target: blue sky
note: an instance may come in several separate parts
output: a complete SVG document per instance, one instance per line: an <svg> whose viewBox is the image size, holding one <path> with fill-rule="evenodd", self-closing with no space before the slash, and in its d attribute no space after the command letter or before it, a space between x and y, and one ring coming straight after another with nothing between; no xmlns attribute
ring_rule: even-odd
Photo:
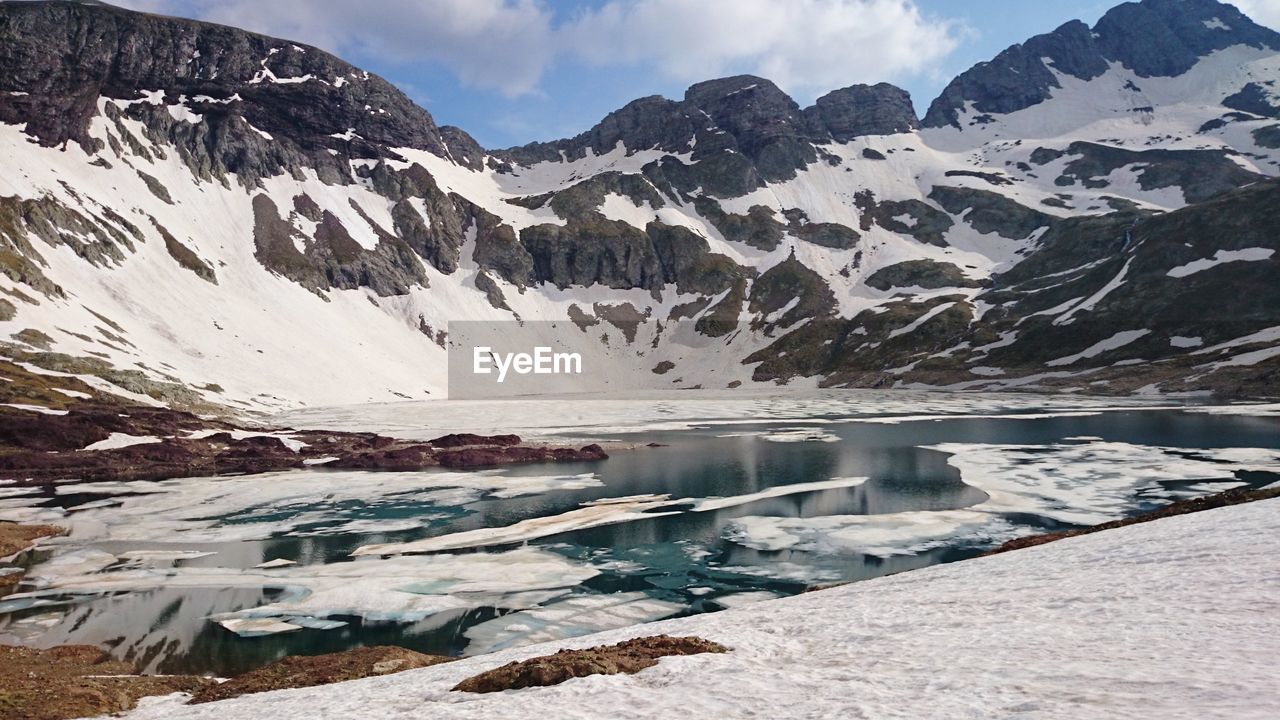
<svg viewBox="0 0 1280 720"><path fill-rule="evenodd" d="M909 90L921 112L954 75L1013 44L1077 18L1093 24L1114 2L1083 0L1048 2L1020 0L456 0L271 0L114 0L123 6L217 21L317 45L394 82L432 113L438 123L462 126L486 147L494 148L575 135L634 98L656 94L678 98L693 81L747 72L771 78L805 106L827 91L858 82L890 81ZM1238 0L1238 5L1263 23L1280 27L1280 0Z"/></svg>

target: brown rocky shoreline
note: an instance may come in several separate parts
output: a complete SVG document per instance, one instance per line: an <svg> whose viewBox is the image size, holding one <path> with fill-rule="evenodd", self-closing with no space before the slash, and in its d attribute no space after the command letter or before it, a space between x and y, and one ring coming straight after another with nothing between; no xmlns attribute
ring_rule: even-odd
<svg viewBox="0 0 1280 720"><path fill-rule="evenodd" d="M407 471L430 468L465 469L515 464L604 460L609 456L599 444L574 447L528 443L516 435L451 434L426 441L410 441L370 433L304 430L276 427L252 427L235 418L229 408L173 401L171 388L150 388L159 406L148 405L98 390L71 374L35 369L31 362L0 358L0 427L0 480L23 486L38 486L66 480L85 482L151 480L253 474L311 467ZM103 449L86 449L105 442Z"/></svg>
<svg viewBox="0 0 1280 720"><path fill-rule="evenodd" d="M286 428L248 429L171 410L151 409L131 415L129 423L106 421L99 409L86 404L73 407L66 415L18 416L22 411L0 410L0 477L20 485L40 485L69 480L85 482L146 480L252 474L313 467L372 470L467 469L514 464L604 460L609 455L597 444L576 447L530 444L515 436L446 435L429 441L407 441L370 433L294 430ZM123 447L87 450L104 428L145 441Z"/></svg>

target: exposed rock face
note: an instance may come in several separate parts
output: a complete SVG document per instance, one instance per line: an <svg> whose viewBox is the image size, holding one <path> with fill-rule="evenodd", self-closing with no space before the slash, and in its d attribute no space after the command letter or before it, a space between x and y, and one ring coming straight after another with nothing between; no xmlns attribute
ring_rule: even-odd
<svg viewBox="0 0 1280 720"><path fill-rule="evenodd" d="M639 288L654 291L662 284L662 274L651 241L642 231L624 222L600 219L562 226L542 225L525 228L519 238L533 260L533 280L537 283L549 283L563 289L574 285L587 286L599 284L614 288Z"/></svg>
<svg viewBox="0 0 1280 720"><path fill-rule="evenodd" d="M451 689L456 692L488 693L525 688L556 685L573 678L597 675L632 674L657 664L660 658L668 656L680 656L707 653L726 653L729 649L717 643L694 637L674 637L663 635L625 641L611 646L602 646L579 650L561 650L554 654L511 663L465 680Z"/></svg>
<svg viewBox="0 0 1280 720"><path fill-rule="evenodd" d="M561 160L561 153L570 160L583 158L589 150L603 155L622 143L631 152L655 148L673 154L692 153L693 166L668 158L645 170L657 186L687 192L699 187L718 197L735 197L760 186L766 181L784 181L819 158L814 143L845 142L857 136L904 133L919 126L908 93L885 82L874 86L857 85L831 92L804 111L771 81L747 75L712 80L690 86L681 102L655 96L639 99L611 114L589 131L571 139L550 143L536 143L498 153L501 157L524 165Z"/></svg>
<svg viewBox="0 0 1280 720"><path fill-rule="evenodd" d="M1089 188L1108 187L1107 176L1119 168L1134 166L1139 186L1145 190L1179 187L1189 203L1201 202L1220 194L1262 179L1261 175L1244 169L1221 150L1155 150L1135 151L1084 142L1076 142L1067 147L1066 154L1077 157L1068 162L1063 173L1055 180L1055 184L1066 187L1079 183Z"/></svg>
<svg viewBox="0 0 1280 720"><path fill-rule="evenodd" d="M824 131L836 142L844 143L861 136L899 134L918 129L919 123L909 93L890 84L881 83L873 86L857 85L834 91L817 99L814 106L804 111L814 129L820 134Z"/></svg>
<svg viewBox="0 0 1280 720"><path fill-rule="evenodd" d="M930 107L922 123L927 127L959 126L959 112L970 101L979 113L1008 113L1028 108L1046 100L1060 84L1046 63L1046 59L1056 71L1084 80L1091 80L1105 73L1110 62L1119 62L1142 77L1181 75L1207 54L1237 44L1280 50L1280 34L1256 24L1232 6L1210 0L1146 0L1121 4L1104 15L1092 29L1080 21L1068 22L1050 34L1036 36L1024 43L1010 47L988 63L979 64L952 81Z"/></svg>
<svg viewBox="0 0 1280 720"><path fill-rule="evenodd" d="M866 284L870 287L886 291L896 287L901 288L917 287L927 289L935 289L949 287L979 287L980 283L965 276L959 267L953 264L929 260L913 260L899 263L881 268L867 278Z"/></svg>
<svg viewBox="0 0 1280 720"><path fill-rule="evenodd" d="M685 227L665 225L655 222L647 225L647 232L653 243L665 282L673 284L680 293L694 293L709 296L716 295L732 287L749 274L748 270L738 265L726 256L712 253L708 241Z"/></svg>
<svg viewBox="0 0 1280 720"><path fill-rule="evenodd" d="M314 291L368 287L381 296L404 295L413 285L426 286L427 279L412 248L403 240L364 218L379 237L378 244L371 250L364 248L350 234L339 218L330 211L323 211L313 238L306 238L278 214L279 210L267 195L258 195L254 199L256 258L266 267ZM304 244L305 250L297 249L298 242Z"/></svg>
<svg viewBox="0 0 1280 720"><path fill-rule="evenodd" d="M785 328L807 318L821 318L830 315L836 305L835 297L820 275L802 263L793 255L786 260L763 273L752 286L749 301L749 307L751 311Z"/></svg>
<svg viewBox="0 0 1280 720"><path fill-rule="evenodd" d="M260 130L286 138L305 154L331 149L357 157L379 157L390 147L411 147L445 153L445 144L430 115L388 83L319 50L219 25L131 12L96 3L61 1L5 3L0 7L0 67L5 68L4 89L29 93L23 96L0 95L0 121L27 123L27 131L49 146L70 140L91 145L86 129L101 96L138 101L141 91L164 90L162 104L175 104L184 95L191 110L208 115L215 124L239 116ZM360 139L336 139L352 130Z"/></svg>
<svg viewBox="0 0 1280 720"><path fill-rule="evenodd" d="M934 187L929 197L953 215L964 215L966 221L981 233L996 233L1008 239L1022 239L1029 236L1038 229L1052 224L1055 220L1047 214L1025 207L1002 195L990 191L938 185Z"/></svg>
<svg viewBox="0 0 1280 720"><path fill-rule="evenodd" d="M248 694L295 688L311 687L391 674L452 661L451 657L426 655L398 647L377 646L358 648L343 652L314 656L291 656L218 684L211 684L195 692L188 704L200 704L233 698Z"/></svg>

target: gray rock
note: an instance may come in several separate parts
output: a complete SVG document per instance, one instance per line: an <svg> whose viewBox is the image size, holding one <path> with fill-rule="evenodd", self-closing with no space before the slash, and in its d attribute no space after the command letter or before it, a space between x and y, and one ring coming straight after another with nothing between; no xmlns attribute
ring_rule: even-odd
<svg viewBox="0 0 1280 720"><path fill-rule="evenodd" d="M980 63L954 79L931 105L923 121L925 127L959 126L959 110L971 101L979 113L1008 113L1031 107L1046 100L1060 84L1042 59L1046 59L1058 71L1083 80L1092 80L1106 71L1110 61L1118 61L1141 77L1166 77L1184 74L1201 58L1214 51L1240 44L1280 50L1280 33L1258 25L1233 6L1213 0L1146 0L1121 4L1104 15L1092 29L1080 21L1071 21L1051 32L1006 49L989 62ZM1217 18L1228 30L1208 26Z"/></svg>
<svg viewBox="0 0 1280 720"><path fill-rule="evenodd" d="M820 135L824 133L836 142L844 143L861 136L898 134L914 131L920 126L909 92L889 84L881 83L876 85L855 85L831 92L819 98L814 105L804 111L814 130Z"/></svg>

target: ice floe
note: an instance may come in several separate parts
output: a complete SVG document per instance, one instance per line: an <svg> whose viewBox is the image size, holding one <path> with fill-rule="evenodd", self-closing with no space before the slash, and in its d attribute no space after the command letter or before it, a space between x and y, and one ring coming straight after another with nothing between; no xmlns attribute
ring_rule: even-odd
<svg viewBox="0 0 1280 720"><path fill-rule="evenodd" d="M302 630L302 626L274 619L246 619L236 618L219 621L218 624L242 637L255 637L273 635L289 632L294 632Z"/></svg>
<svg viewBox="0 0 1280 720"><path fill-rule="evenodd" d="M482 528L404 543L362 545L352 556L388 555L407 553L422 553L519 543L561 533L657 516L660 514L644 512L669 504L669 495L642 495L628 497L604 499L585 503L580 508L553 516L530 518L505 527Z"/></svg>
<svg viewBox="0 0 1280 720"><path fill-rule="evenodd" d="M417 528L434 518L439 507L464 505L487 496L508 498L560 490L580 489L601 484L594 475L520 475L501 470L470 472L379 472L314 470L215 478L187 478L156 482L63 483L55 487L58 495L87 494L116 497L109 507L83 503L72 513L57 507L35 508L21 495L0 499L0 520L52 523L69 528L72 541L110 540L196 543L259 540L285 533L318 535L346 533L387 532ZM372 517L388 507L402 510L394 520Z"/></svg>
<svg viewBox="0 0 1280 720"><path fill-rule="evenodd" d="M414 622L442 612L483 607L523 609L563 595L598 574L599 570L544 550L523 548L502 553L418 556L253 570L203 566L158 569L129 567L106 570L116 564L117 557L97 550L68 553L31 569L30 576L38 589L9 597L9 601L37 602L67 595L170 588L279 588L285 594L269 603L211 617L217 622L236 620L274 620L312 628L300 623L354 615L368 620Z"/></svg>
<svg viewBox="0 0 1280 720"><path fill-rule="evenodd" d="M479 400L396 402L355 407L303 409L280 416L277 422L297 427L379 432L405 438L430 439L445 432L516 433L527 439L543 439L611 435L751 423L826 422L862 420L880 423L893 416L921 416L925 408L931 417L951 417L1034 414L1044 417L1065 413L1131 410L1160 404L1153 399L938 392L903 390L814 391L790 388L785 390L701 390L681 392L677 400L662 392L616 394L590 399L550 397L521 400L521 413L513 414L509 403Z"/></svg>
<svg viewBox="0 0 1280 720"><path fill-rule="evenodd" d="M1207 450L1191 450L1113 442L1091 442L1078 444L1030 445L941 444L931 448L951 454L947 462L959 470L963 481L986 492L991 498L972 509L1000 513L1030 513L1065 523L1091 525L1115 519L1134 505L1136 497L1161 489L1161 483L1234 478L1233 473L1240 470L1273 470L1280 466L1280 451L1260 448L1227 448Z"/></svg>
<svg viewBox="0 0 1280 720"><path fill-rule="evenodd" d="M581 507L553 516L530 518L508 526L481 528L403 543L372 544L358 548L352 556L385 555L408 553L423 553L511 544L530 541L562 533L621 523L680 514L685 511L708 512L743 505L762 500L803 493L856 487L866 482L866 477L852 477L805 483L774 486L754 493L728 497L688 498L672 500L669 495L642 495L599 499L582 503Z"/></svg>
<svg viewBox="0 0 1280 720"><path fill-rule="evenodd" d="M471 627L464 633L471 641L464 652L468 655L482 654L513 647L585 635L661 619L675 614L683 609L682 605L653 598L638 592L603 595L587 595L572 597L553 603L509 614Z"/></svg>
<svg viewBox="0 0 1280 720"><path fill-rule="evenodd" d="M950 454L948 463L959 470L963 481L987 493L988 500L963 510L915 511L873 515L838 515L814 517L747 516L735 519L725 527L725 539L761 551L798 550L825 553L857 553L881 557L918 553L951 544L992 544L1040 530L1011 520L1022 514L1068 525L1094 525L1121 517L1140 503L1159 503L1216 492L1245 484L1233 478L1236 471L1280 469L1280 451L1256 448L1189 450L1100 441L1083 437L1052 445L1004 445L949 443L929 448Z"/></svg>
<svg viewBox="0 0 1280 720"><path fill-rule="evenodd" d="M840 438L836 435L821 429L803 428L781 428L765 430L726 433L716 436L722 438L745 437L758 437L765 441L781 443L816 442L839 442Z"/></svg>
<svg viewBox="0 0 1280 720"><path fill-rule="evenodd" d="M1013 536L1014 528L984 512L961 510L948 511L916 511L878 515L844 515L803 518L753 516L735 519L726 527L725 538L756 550L771 551L786 549L826 553L853 552L880 557L915 554L980 533L991 538Z"/></svg>

